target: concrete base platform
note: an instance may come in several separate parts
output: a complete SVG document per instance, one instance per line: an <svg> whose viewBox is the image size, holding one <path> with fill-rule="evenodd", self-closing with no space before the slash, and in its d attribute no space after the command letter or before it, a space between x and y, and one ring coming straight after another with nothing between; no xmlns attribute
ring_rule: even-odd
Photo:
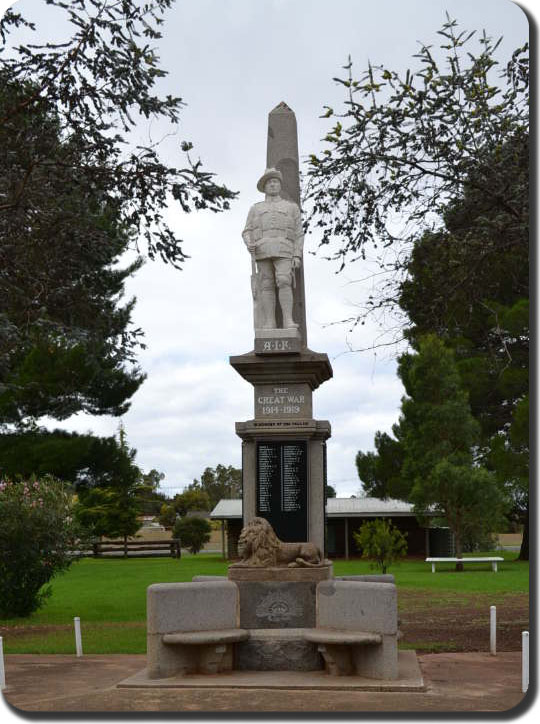
<svg viewBox="0 0 540 724"><path fill-rule="evenodd" d="M399 651L398 657L399 675L397 680L378 680L355 676L331 676L323 671L304 672L300 671L235 671L218 674L177 676L163 679L149 679L146 669L140 671L117 684L117 688L155 688L159 689L182 688L241 689L276 689L291 690L316 689L320 690L409 692L425 690L424 682L415 652L410 650Z"/></svg>

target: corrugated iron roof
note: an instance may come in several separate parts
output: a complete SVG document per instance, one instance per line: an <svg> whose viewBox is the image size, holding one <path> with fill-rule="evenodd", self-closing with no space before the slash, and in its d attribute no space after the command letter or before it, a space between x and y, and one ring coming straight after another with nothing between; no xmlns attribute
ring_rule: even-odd
<svg viewBox="0 0 540 724"><path fill-rule="evenodd" d="M363 498L331 498L327 499L326 513L328 517L384 516L409 516L414 515L412 505L402 501L390 499L384 500L364 496ZM211 513L210 517L219 519L226 518L242 519L242 499L221 499Z"/></svg>
<svg viewBox="0 0 540 724"><path fill-rule="evenodd" d="M329 517L369 515L370 516L383 515L414 515L412 504L397 500L391 499L384 500L370 497L346 498L336 498L327 498L326 513Z"/></svg>
<svg viewBox="0 0 540 724"><path fill-rule="evenodd" d="M213 518L242 518L242 499L221 499L211 512L210 517Z"/></svg>

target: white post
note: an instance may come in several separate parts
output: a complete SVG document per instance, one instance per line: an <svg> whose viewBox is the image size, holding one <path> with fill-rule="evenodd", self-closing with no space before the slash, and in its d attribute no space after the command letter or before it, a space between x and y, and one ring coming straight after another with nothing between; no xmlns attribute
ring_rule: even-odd
<svg viewBox="0 0 540 724"><path fill-rule="evenodd" d="M0 635L0 691L6 688L5 675L4 657L3 652L3 639Z"/></svg>
<svg viewBox="0 0 540 724"><path fill-rule="evenodd" d="M76 653L77 657L81 657L83 655L82 644L81 632L80 625L80 617L74 617L75 638L76 648Z"/></svg>
<svg viewBox="0 0 540 724"><path fill-rule="evenodd" d="M492 605L490 608L490 652L492 655L496 655L496 606Z"/></svg>
<svg viewBox="0 0 540 724"><path fill-rule="evenodd" d="M522 692L525 693L527 692L529 683L529 631L523 631L522 634Z"/></svg>

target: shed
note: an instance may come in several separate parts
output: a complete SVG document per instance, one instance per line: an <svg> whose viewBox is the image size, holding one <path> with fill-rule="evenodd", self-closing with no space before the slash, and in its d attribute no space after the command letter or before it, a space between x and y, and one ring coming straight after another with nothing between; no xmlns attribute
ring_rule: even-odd
<svg viewBox="0 0 540 724"><path fill-rule="evenodd" d="M328 498L326 505L326 555L336 558L343 557L347 558L358 554L353 534L365 520L376 518L388 518L401 531L407 534L408 554L414 556L441 555L450 554L440 548L446 540L441 543L440 532L446 529L432 529L420 525L413 510L413 506L403 501L389 499L385 500L367 497L356 498ZM227 540L226 551L224 546L224 556L231 558L237 557L237 544L242 525L242 499L221 499L211 513L211 519L222 521L223 541Z"/></svg>

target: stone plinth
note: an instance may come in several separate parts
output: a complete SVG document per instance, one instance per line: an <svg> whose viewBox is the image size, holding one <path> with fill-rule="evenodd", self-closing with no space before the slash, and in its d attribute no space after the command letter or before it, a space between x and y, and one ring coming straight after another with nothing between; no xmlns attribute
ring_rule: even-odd
<svg viewBox="0 0 540 724"><path fill-rule="evenodd" d="M232 367L245 379L253 385L288 383L307 383L313 391L334 375L327 354L319 353L306 349L296 354L280 354L268 355L251 352L241 355L232 356L228 359Z"/></svg>
<svg viewBox="0 0 540 724"><path fill-rule="evenodd" d="M327 580L333 579L333 567L331 563L324 565L313 567L266 567L234 565L228 567L228 579L237 583L240 581L261 582L307 582L316 583Z"/></svg>
<svg viewBox="0 0 540 724"><path fill-rule="evenodd" d="M262 629L251 631L249 639L238 644L235 653L235 666L236 670L261 671L315 671L324 669L323 659L318 652L317 645L306 640L303 628L290 628L286 629Z"/></svg>
<svg viewBox="0 0 540 724"><path fill-rule="evenodd" d="M266 568L250 566L229 566L229 579L238 586L240 607L240 627L248 629L298 629L316 626L316 583L332 579L332 564L313 568L288 568L278 567Z"/></svg>

